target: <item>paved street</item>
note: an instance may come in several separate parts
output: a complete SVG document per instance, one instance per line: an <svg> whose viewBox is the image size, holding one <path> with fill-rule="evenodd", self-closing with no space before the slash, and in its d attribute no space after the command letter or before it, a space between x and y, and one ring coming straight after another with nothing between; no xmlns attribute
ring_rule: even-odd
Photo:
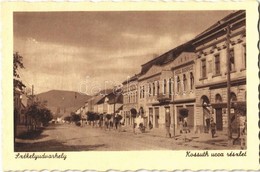
<svg viewBox="0 0 260 172"><path fill-rule="evenodd" d="M164 130L160 129L153 129L144 133L134 134L131 128L123 127L121 133L114 129L108 130L102 129L90 126L79 127L72 124L60 124L56 125L52 125L48 127L42 132L40 136L32 140L16 139L15 151L119 151L142 150L195 150L193 149L201 150L240 149L239 144L232 147L227 147L226 136L220 134L216 137L212 139L209 134L189 134L177 135L176 139L170 138L166 138L165 135Z"/></svg>

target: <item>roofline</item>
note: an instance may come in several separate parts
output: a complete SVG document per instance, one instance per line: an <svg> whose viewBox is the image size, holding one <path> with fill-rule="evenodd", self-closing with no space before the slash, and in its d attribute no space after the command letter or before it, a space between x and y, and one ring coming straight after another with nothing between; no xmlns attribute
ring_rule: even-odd
<svg viewBox="0 0 260 172"><path fill-rule="evenodd" d="M168 51L153 59L141 65L142 66L146 65L147 64L152 62L153 61L154 61L159 58L162 57L167 54L171 52L175 51L180 48L188 45L192 45L192 40L190 40L186 42Z"/></svg>
<svg viewBox="0 0 260 172"><path fill-rule="evenodd" d="M225 27L226 27L231 20L235 20L235 21L231 23L236 24L238 22L240 22L245 19L244 18L240 19L235 19L241 16L245 15L245 10L239 10L235 12L228 15L217 22L208 28L209 30L207 30L207 29L195 37L192 42L193 45L196 44L201 41L210 37L218 32L219 32ZM219 23L224 19L227 18L223 23ZM214 27L211 27L218 23L220 24ZM205 35L209 35L207 36L205 38ZM232 16L229 15L233 15L234 16ZM230 17L229 17L227 16L231 16ZM216 30L218 31L213 31ZM210 27L211 29L209 29ZM211 33L212 32L214 33Z"/></svg>

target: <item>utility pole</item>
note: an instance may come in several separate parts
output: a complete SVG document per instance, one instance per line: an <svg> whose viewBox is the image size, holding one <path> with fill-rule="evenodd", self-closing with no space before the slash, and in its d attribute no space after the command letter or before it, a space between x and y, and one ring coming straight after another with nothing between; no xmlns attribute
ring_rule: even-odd
<svg viewBox="0 0 260 172"><path fill-rule="evenodd" d="M172 95L173 107L173 137L176 141L176 137L175 124L176 120L175 122L175 109L174 104L175 106L174 102L175 90L175 80L173 76L173 84L171 84L173 88L172 90L172 94L171 97Z"/></svg>
<svg viewBox="0 0 260 172"><path fill-rule="evenodd" d="M227 53L226 51L227 55L226 63L227 73L227 118L228 130L227 128L228 140L229 144L231 144L232 138L231 124L230 113L231 106L230 93L230 86L231 88L230 79L230 25L228 24L226 28L226 37Z"/></svg>

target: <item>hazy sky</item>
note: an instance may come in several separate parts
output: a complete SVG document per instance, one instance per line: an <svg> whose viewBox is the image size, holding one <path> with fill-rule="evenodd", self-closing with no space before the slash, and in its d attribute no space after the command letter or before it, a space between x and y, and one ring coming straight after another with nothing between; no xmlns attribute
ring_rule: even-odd
<svg viewBox="0 0 260 172"><path fill-rule="evenodd" d="M18 12L14 13L14 52L19 52L24 58L24 64L26 69L20 71L22 80L27 86L34 85L36 94L42 92L55 89L79 91L80 87L83 92L87 83L88 87L96 86L96 89L105 87L105 81L108 88L112 84L120 83L128 77L140 72L140 65L152 59L155 55L159 55L191 39L228 14L232 11L206 11L178 12L170 11L168 12Z"/></svg>

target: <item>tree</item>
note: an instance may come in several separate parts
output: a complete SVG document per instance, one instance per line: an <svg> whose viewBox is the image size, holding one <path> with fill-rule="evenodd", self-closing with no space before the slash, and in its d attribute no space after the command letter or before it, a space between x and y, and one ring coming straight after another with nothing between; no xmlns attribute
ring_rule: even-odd
<svg viewBox="0 0 260 172"><path fill-rule="evenodd" d="M96 116L97 115L93 112L87 112L87 121L93 122L95 120Z"/></svg>
<svg viewBox="0 0 260 172"><path fill-rule="evenodd" d="M70 116L66 116L64 119L65 121L70 122L72 121L72 117Z"/></svg>
<svg viewBox="0 0 260 172"><path fill-rule="evenodd" d="M32 102L28 107L26 111L26 115L30 116L32 118L33 122L33 126L36 130L36 127L42 124L44 126L46 126L53 117L52 113L51 112L47 107L46 109L46 104L45 102L35 101L36 102Z"/></svg>
<svg viewBox="0 0 260 172"><path fill-rule="evenodd" d="M21 80L20 81L20 76L18 72L18 69L22 69L25 68L23 64L23 57L16 52L16 53L13 54L13 82L14 90L17 89L21 91L23 91L23 90L25 86Z"/></svg>
<svg viewBox="0 0 260 172"><path fill-rule="evenodd" d="M81 118L79 117L81 116L73 112L71 112L71 119L73 122L77 122L80 121Z"/></svg>

